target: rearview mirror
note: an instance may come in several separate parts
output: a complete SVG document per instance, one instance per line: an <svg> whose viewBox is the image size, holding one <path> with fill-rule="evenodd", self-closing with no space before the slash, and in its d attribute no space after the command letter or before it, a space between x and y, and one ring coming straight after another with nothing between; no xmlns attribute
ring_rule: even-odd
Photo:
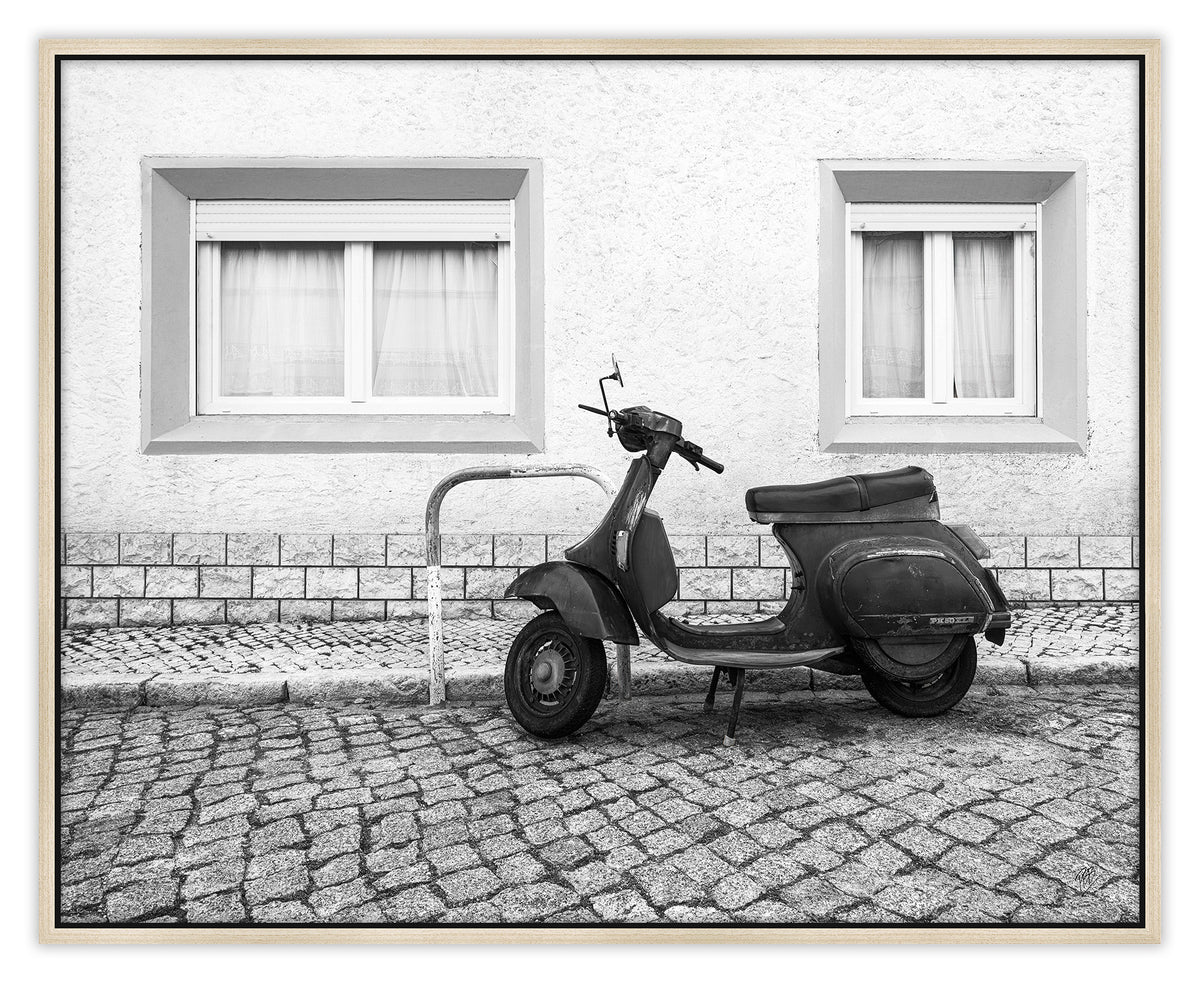
<svg viewBox="0 0 1200 983"><path fill-rule="evenodd" d="M612 357L613 373L607 378L614 379L623 389L623 381L619 364L613 353Z"/></svg>

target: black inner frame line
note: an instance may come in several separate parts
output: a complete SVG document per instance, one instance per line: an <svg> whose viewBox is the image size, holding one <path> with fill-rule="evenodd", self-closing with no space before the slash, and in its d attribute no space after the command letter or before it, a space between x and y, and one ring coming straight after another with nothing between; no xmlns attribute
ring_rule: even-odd
<svg viewBox="0 0 1200 983"><path fill-rule="evenodd" d="M840 54L530 54L486 53L480 54L59 54L54 56L54 322L54 538L54 711L54 928L132 927L148 931L196 928L192 924L156 925L109 923L103 925L62 923L60 850L62 763L61 734L61 641L62 632L61 567L64 560L61 497L61 320L62 64L66 61L699 61L990 61L1133 61L1138 64L1139 196L1138 200L1139 448L1138 514L1139 544L1139 690L1138 776L1139 780L1139 921L1135 923L913 923L907 926L890 923L779 923L753 926L766 929L843 928L1064 928L1087 929L1146 927L1146 681L1145 572L1146 526L1145 489L1146 427L1145 412L1146 374L1146 56L1130 54ZM210 923L205 928L275 927L329 929L346 923ZM423 927L424 923L354 923L354 927L406 928ZM579 928L575 923L513 923L510 927ZM660 923L629 924L604 923L602 928L669 928ZM439 924L435 927L500 929L491 923ZM728 927L721 923L702 923L692 927Z"/></svg>

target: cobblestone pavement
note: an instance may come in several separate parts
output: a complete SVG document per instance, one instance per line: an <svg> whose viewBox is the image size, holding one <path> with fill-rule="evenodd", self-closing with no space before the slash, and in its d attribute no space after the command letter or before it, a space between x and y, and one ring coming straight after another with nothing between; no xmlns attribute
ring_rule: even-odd
<svg viewBox="0 0 1200 983"><path fill-rule="evenodd" d="M541 744L516 727L504 707L323 707L68 709L62 714L61 913L64 922L249 922L490 923L495 922L1060 923L1137 921L1139 910L1137 697L1134 688L1108 687L976 692L943 718L912 721L889 715L861 693L748 694L735 748L721 747L724 714L702 715L698 698L605 702L590 725L568 742Z"/></svg>
<svg viewBox="0 0 1200 983"><path fill-rule="evenodd" d="M371 669L422 669L426 664L427 627L424 619L367 622L285 623L154 628L111 628L62 632L60 659L63 672L118 673L247 673ZM980 661L1055 661L1085 653L1095 659L1135 660L1139 649L1139 609L1135 604L1022 609L1014 610L1014 625L1002 647L979 640ZM447 666L465 669L500 668L522 622L485 619L456 619L443 622ZM670 660L651 645L633 649L633 660L653 664ZM726 615L691 620L728 621L739 618Z"/></svg>

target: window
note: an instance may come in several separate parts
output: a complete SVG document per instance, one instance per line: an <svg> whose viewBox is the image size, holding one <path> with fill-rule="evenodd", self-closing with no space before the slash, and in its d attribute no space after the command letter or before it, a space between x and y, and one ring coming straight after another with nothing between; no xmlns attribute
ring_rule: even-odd
<svg viewBox="0 0 1200 983"><path fill-rule="evenodd" d="M848 290L847 401L851 415L1035 416L1037 400L1037 205L999 205L851 203L846 206L849 238Z"/></svg>
<svg viewBox="0 0 1200 983"><path fill-rule="evenodd" d="M545 433L542 166L533 158L205 158L142 159L142 256L141 448L148 454L404 452L535 453L543 450Z"/></svg>
<svg viewBox="0 0 1200 983"><path fill-rule="evenodd" d="M200 201L195 204L196 265L197 407L198 414L369 414L506 413L512 410L513 324L512 202L508 201Z"/></svg>
<svg viewBox="0 0 1200 983"><path fill-rule="evenodd" d="M1086 258L1086 166L1078 161L839 160L819 162L820 219L817 359L820 383L818 442L823 452L856 454L1016 452L1083 453L1087 439Z"/></svg>

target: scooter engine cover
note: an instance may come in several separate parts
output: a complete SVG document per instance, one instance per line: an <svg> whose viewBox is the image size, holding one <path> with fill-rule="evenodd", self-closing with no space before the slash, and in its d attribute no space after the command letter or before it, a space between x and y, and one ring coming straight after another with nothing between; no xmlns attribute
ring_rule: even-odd
<svg viewBox="0 0 1200 983"><path fill-rule="evenodd" d="M935 653L928 646L918 645L916 639L981 632L990 612L984 585L971 582L977 579L964 562L937 541L918 537L889 537L885 539L866 539L843 544L828 555L816 577L821 604L826 616L850 637L907 640L914 644L895 649L895 661L918 665L945 647L937 643Z"/></svg>

